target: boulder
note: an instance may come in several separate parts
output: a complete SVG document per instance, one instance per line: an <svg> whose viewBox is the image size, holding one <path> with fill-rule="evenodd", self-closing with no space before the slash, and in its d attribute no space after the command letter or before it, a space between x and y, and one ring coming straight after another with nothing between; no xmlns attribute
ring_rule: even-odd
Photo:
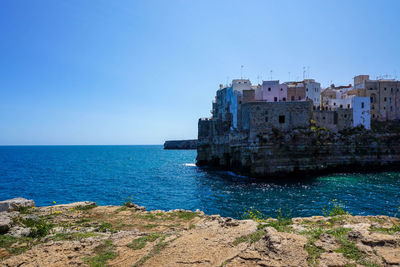
<svg viewBox="0 0 400 267"><path fill-rule="evenodd" d="M5 214L4 212L0 214L0 234L3 234L8 232L11 226L11 222L12 222L10 217Z"/></svg>
<svg viewBox="0 0 400 267"><path fill-rule="evenodd" d="M11 236L16 238L25 237L29 236L31 232L31 230L32 229L19 226L14 226L10 228L9 231L7 235Z"/></svg>
<svg viewBox="0 0 400 267"><path fill-rule="evenodd" d="M7 211L12 211L17 210L21 207L34 207L35 205L34 201L23 198L15 198L8 200L0 201L0 212Z"/></svg>
<svg viewBox="0 0 400 267"><path fill-rule="evenodd" d="M326 233L324 233L320 235L319 240L317 240L314 244L317 246L322 248L327 251L333 251L340 248L340 244L339 243L334 236L331 235Z"/></svg>
<svg viewBox="0 0 400 267"><path fill-rule="evenodd" d="M147 209L143 206L138 206L138 205L131 202L129 203L128 203L125 205L129 208L133 208L135 210L140 211L144 211Z"/></svg>
<svg viewBox="0 0 400 267"><path fill-rule="evenodd" d="M323 253L320 257L319 267L343 267L347 266L348 263L345 257L340 253L337 253L334 252L330 253Z"/></svg>

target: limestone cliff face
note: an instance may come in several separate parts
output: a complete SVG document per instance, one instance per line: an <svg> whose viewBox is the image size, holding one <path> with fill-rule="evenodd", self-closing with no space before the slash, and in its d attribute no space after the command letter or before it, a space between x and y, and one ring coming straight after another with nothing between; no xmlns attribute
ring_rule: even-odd
<svg viewBox="0 0 400 267"><path fill-rule="evenodd" d="M268 133L258 134L256 138L251 139L246 133L231 133L224 135L210 134L199 139L197 151L197 164L219 166L243 173L254 177L285 176L297 173L318 173L332 171L367 170L377 170L383 168L400 166L400 133L384 134L375 134L370 131L356 129L352 132L334 133L322 128L310 127L312 128L298 129L285 132L275 131Z"/></svg>
<svg viewBox="0 0 400 267"><path fill-rule="evenodd" d="M173 140L169 141L165 141L164 145L164 149L183 149L181 150L188 149L196 149L197 144L197 140Z"/></svg>

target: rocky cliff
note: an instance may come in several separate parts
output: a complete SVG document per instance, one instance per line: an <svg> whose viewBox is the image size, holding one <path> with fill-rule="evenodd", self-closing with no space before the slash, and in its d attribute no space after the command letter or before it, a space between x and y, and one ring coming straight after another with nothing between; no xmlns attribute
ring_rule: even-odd
<svg viewBox="0 0 400 267"><path fill-rule="evenodd" d="M169 141L165 141L164 145L164 149L178 149L182 150L189 149L196 149L197 147L197 140L173 140Z"/></svg>
<svg viewBox="0 0 400 267"><path fill-rule="evenodd" d="M0 266L196 266L400 266L400 219L384 216L362 216L340 215L329 217L316 216L307 218L279 219L262 219L254 217L248 220L237 220L216 215L208 216L200 211L193 212L184 210L160 211L146 211L141 207L128 202L126 206L97 206L92 202L81 202L70 204L36 208L26 205L1 212L0 224L6 224L7 230L0 235Z"/></svg>
<svg viewBox="0 0 400 267"><path fill-rule="evenodd" d="M300 128L284 132L277 130L262 134L258 134L255 138L251 138L245 133L231 132L227 134L219 134L211 128L207 129L208 133L201 136L199 129L199 138L197 152L197 164L219 166L251 176L262 177L292 176L296 174L317 174L329 172L348 171L373 171L390 168L400 169L400 133L396 132L386 133L377 133L359 128L337 133L329 131L324 128L314 126L310 128Z"/></svg>

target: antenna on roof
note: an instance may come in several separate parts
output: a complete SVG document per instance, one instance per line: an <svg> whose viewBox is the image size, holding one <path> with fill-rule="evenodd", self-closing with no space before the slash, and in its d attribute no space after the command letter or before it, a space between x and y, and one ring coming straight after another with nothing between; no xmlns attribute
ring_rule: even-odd
<svg viewBox="0 0 400 267"><path fill-rule="evenodd" d="M303 81L305 78L306 72L306 68L304 65L303 67Z"/></svg>
<svg viewBox="0 0 400 267"><path fill-rule="evenodd" d="M272 76L273 70L270 70L270 79L272 82Z"/></svg>
<svg viewBox="0 0 400 267"><path fill-rule="evenodd" d="M310 66L308 66L307 69L308 74L307 77L309 80L310 76Z"/></svg>
<svg viewBox="0 0 400 267"><path fill-rule="evenodd" d="M259 76L258 74L257 79L258 84L260 84L260 74Z"/></svg>
<svg viewBox="0 0 400 267"><path fill-rule="evenodd" d="M287 81L290 81L290 74L292 73L288 72L289 80Z"/></svg>
<svg viewBox="0 0 400 267"><path fill-rule="evenodd" d="M243 79L243 67L245 66L241 65L241 79Z"/></svg>

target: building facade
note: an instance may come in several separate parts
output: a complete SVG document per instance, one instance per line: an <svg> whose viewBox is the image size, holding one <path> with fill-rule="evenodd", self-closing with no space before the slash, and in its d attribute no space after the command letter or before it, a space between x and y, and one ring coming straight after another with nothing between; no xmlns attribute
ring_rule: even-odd
<svg viewBox="0 0 400 267"><path fill-rule="evenodd" d="M400 81L396 80L370 80L368 75L359 75L354 78L354 89L346 93L349 95L354 95L362 97L366 97L370 98L371 108L371 120L386 121L400 120Z"/></svg>

